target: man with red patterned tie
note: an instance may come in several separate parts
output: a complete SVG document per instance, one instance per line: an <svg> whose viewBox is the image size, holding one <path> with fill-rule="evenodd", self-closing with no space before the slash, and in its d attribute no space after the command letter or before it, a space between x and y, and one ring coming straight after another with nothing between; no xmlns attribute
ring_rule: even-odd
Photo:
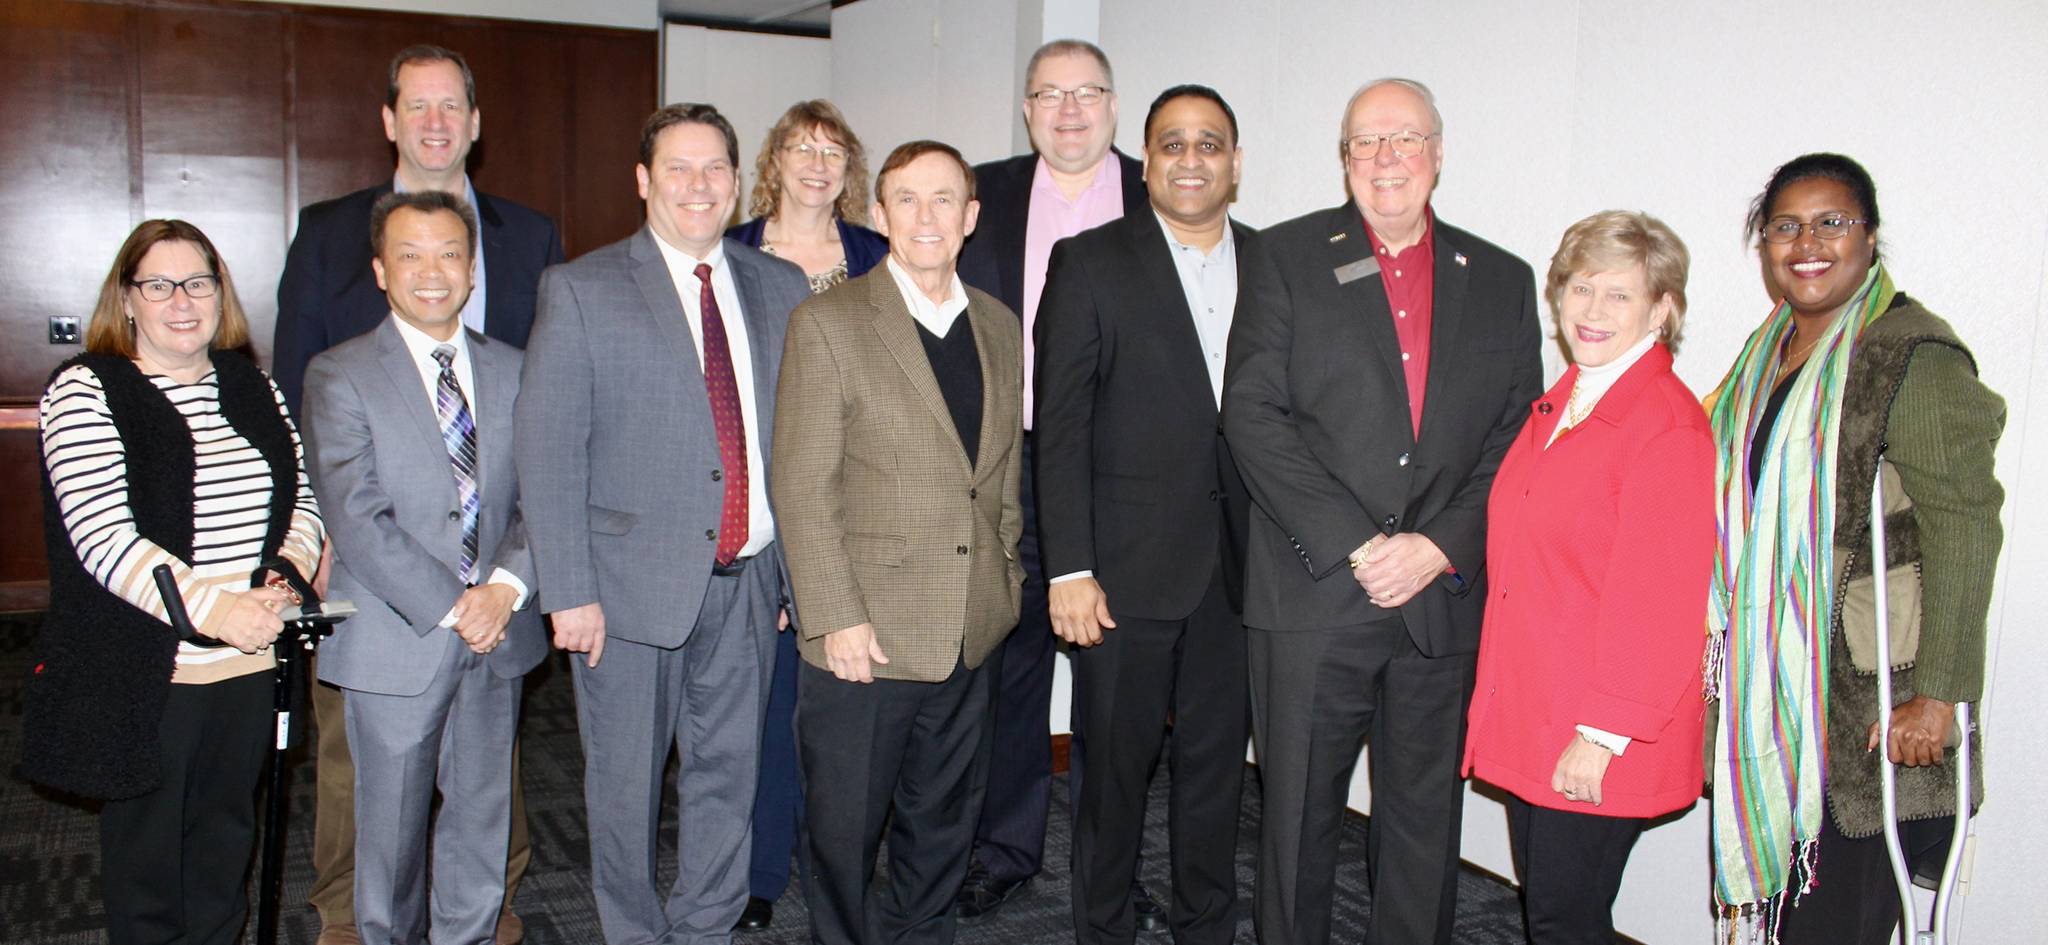
<svg viewBox="0 0 2048 945"><path fill-rule="evenodd" d="M628 238L545 272L517 408L518 472L540 586L540 608L552 618L555 645L582 656L571 659L584 752L593 893L607 942L725 943L743 908L761 721L787 584L766 491L778 366L789 312L810 293L801 269L722 236L737 192L737 141L729 122L711 105L682 103L656 111L644 126L636 175L647 212L647 225ZM656 889L656 838L664 770L672 746L681 755L679 864L672 889Z"/></svg>

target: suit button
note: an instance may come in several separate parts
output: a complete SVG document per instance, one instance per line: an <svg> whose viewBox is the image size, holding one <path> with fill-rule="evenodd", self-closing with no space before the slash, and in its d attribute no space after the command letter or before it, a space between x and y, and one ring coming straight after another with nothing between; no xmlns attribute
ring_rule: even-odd
<svg viewBox="0 0 2048 945"><path fill-rule="evenodd" d="M1410 464L1410 454L1406 453L1402 453L1398 458L1397 462L1399 466L1404 467Z"/></svg>
<svg viewBox="0 0 2048 945"><path fill-rule="evenodd" d="M1208 499L1211 501L1217 501L1220 497L1219 491L1211 490L1208 494Z"/></svg>
<svg viewBox="0 0 2048 945"><path fill-rule="evenodd" d="M1398 517L1393 515L1389 515L1384 520L1383 524L1389 528L1393 528L1397 526L1398 521Z"/></svg>
<svg viewBox="0 0 2048 945"><path fill-rule="evenodd" d="M713 469L710 474L711 481L718 481L722 480L722 470L718 469Z"/></svg>
<svg viewBox="0 0 2048 945"><path fill-rule="evenodd" d="M969 553L969 549L967 545L959 545L956 549L957 554L962 555L966 555Z"/></svg>
<svg viewBox="0 0 2048 945"><path fill-rule="evenodd" d="M460 517L460 510L451 510L448 514L448 519L451 521L459 521Z"/></svg>
<svg viewBox="0 0 2048 945"><path fill-rule="evenodd" d="M970 500L978 499L978 490L971 488L969 494Z"/></svg>
<svg viewBox="0 0 2048 945"><path fill-rule="evenodd" d="M707 529L705 532L705 536L707 540L716 540L716 529Z"/></svg>

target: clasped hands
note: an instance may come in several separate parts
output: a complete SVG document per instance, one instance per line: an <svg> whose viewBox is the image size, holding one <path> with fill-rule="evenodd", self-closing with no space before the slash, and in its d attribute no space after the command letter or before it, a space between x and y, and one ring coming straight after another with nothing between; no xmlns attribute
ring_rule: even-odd
<svg viewBox="0 0 2048 945"><path fill-rule="evenodd" d="M1449 560L1431 540L1419 533L1405 532L1392 535L1375 535L1350 556L1353 577L1376 606L1389 609L1400 607L1451 566Z"/></svg>

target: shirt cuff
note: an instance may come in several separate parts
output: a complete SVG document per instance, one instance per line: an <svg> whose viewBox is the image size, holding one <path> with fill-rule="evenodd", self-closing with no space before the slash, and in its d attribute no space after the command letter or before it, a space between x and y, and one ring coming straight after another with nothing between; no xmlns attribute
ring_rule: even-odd
<svg viewBox="0 0 2048 945"><path fill-rule="evenodd" d="M1577 732L1588 740L1611 751L1615 756L1620 757L1632 741L1630 737L1616 734L1582 724L1576 726Z"/></svg>
<svg viewBox="0 0 2048 945"><path fill-rule="evenodd" d="M529 595L529 589L518 577L504 568L495 568L486 583L505 585L515 590L516 597L511 609L516 612L524 608ZM453 628L457 620L455 609L452 605L450 610L436 625L443 628Z"/></svg>
<svg viewBox="0 0 2048 945"><path fill-rule="evenodd" d="M1092 570L1081 570L1051 578L1048 582L1048 586L1064 582L1081 578L1092 578L1093 574Z"/></svg>

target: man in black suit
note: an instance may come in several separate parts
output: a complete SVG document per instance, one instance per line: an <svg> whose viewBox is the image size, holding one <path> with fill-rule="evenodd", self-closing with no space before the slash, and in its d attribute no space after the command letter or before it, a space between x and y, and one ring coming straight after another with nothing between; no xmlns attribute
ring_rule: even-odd
<svg viewBox="0 0 2048 945"><path fill-rule="evenodd" d="M958 900L958 916L970 924L993 913L1035 876L1041 867L1052 774L1049 715L1054 668L1054 639L1047 614L1046 587L1039 561L1033 476L1034 324L1054 242L1147 207L1141 163L1112 149L1117 113L1113 76L1106 55L1091 42L1058 39L1039 48L1027 63L1023 111L1034 152L977 166L976 174L981 213L975 234L962 252L957 271L964 283L994 296L1023 318L1025 474L1021 491L1024 528L1019 554L1027 573L1019 625L997 652L994 695L995 735L984 806L977 828L973 863ZM1070 776L1081 773L1082 734L1077 727L1072 740ZM1160 928L1159 908L1147 898L1141 902L1147 928Z"/></svg>
<svg viewBox="0 0 2048 945"><path fill-rule="evenodd" d="M273 375L294 415L298 415L306 368L316 354L375 328L390 316L391 307L371 268L370 215L376 199L393 191L440 190L465 200L476 212L480 226L473 289L460 315L464 326L521 349L533 324L537 286L541 270L565 258L556 227L547 216L511 201L475 191L466 175L466 159L482 128L473 75L459 52L422 44L400 51L390 62L387 101L381 111L386 135L396 145L397 165L392 180L303 209L278 289ZM312 691L318 741L314 857L316 879L309 898L322 917L321 945L347 945L357 940L353 908L354 773L344 729L342 698L335 688L317 684ZM520 941L524 928L509 906L531 855L515 756L512 838L506 902L496 934L499 943Z"/></svg>
<svg viewBox="0 0 2048 945"><path fill-rule="evenodd" d="M1495 471L1540 389L1539 333L1531 268L1512 254L1435 219L1428 203L1443 161L1442 124L1428 89L1410 80L1384 79L1366 85L1348 105L1339 149L1352 201L1272 227L1255 240L1230 341L1224 397L1225 432L1254 502L1247 562L1246 599L1254 736L1264 793L1256 913L1262 945L1326 945L1341 817L1357 755L1370 737L1372 917L1366 941L1375 945L1417 945L1451 940L1463 796L1457 771L1484 603L1485 511Z"/></svg>
<svg viewBox="0 0 2048 945"><path fill-rule="evenodd" d="M1172 717L1170 827L1173 896L1167 918L1178 945L1226 945L1235 935L1237 898L1234 861L1248 722L1245 636L1241 616L1247 499L1218 422L1225 349L1236 304L1242 245L1252 232L1226 216L1241 165L1235 116L1217 92L1201 85L1168 88L1152 105L1145 124L1147 212L1135 213L1057 244L1037 322L1037 475L1040 539L1054 631L1073 646L1076 730L1091 733L1087 775L1075 798L1072 894L1076 940L1083 945L1130 945L1137 930L1131 903L1151 770Z"/></svg>

